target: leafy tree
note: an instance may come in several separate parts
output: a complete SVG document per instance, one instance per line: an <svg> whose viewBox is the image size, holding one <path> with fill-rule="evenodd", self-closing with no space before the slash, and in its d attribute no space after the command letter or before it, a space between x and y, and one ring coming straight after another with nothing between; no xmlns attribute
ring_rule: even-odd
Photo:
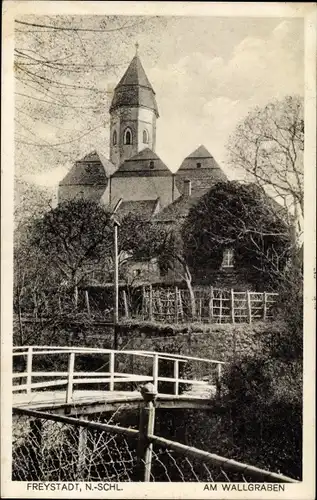
<svg viewBox="0 0 317 500"><path fill-rule="evenodd" d="M71 287L76 287L86 279L94 270L96 266L102 265L113 246L113 235L111 214L94 202L82 200L77 200L61 204L34 221L30 241L31 246L37 248L45 258L49 259L51 266L55 269L59 283L63 281Z"/></svg>
<svg viewBox="0 0 317 500"><path fill-rule="evenodd" d="M237 269L246 269L253 268L256 272L256 279L261 280L261 284L274 285L279 278L281 272L290 255L292 244L291 226L284 220L282 208L267 196L263 189L253 184L247 185L236 182L220 182L215 185L190 210L187 218L182 229L182 234L186 259L190 267L195 271L213 269L220 269L224 249L231 247L234 251L235 265Z"/></svg>
<svg viewBox="0 0 317 500"><path fill-rule="evenodd" d="M284 201L285 206L292 207L299 223L304 215L303 157L304 145L304 132L303 99L298 96L289 96L281 100L274 100L262 108L256 108L248 114L244 120L239 124L228 142L229 160L233 168L241 167L258 185L268 190L274 197L278 197Z"/></svg>
<svg viewBox="0 0 317 500"><path fill-rule="evenodd" d="M119 231L119 251L123 252L124 256L123 259L131 259L145 261L158 256L162 251L165 245L166 233L163 227L161 227L151 221L145 220L140 215L133 213L129 213L122 219Z"/></svg>

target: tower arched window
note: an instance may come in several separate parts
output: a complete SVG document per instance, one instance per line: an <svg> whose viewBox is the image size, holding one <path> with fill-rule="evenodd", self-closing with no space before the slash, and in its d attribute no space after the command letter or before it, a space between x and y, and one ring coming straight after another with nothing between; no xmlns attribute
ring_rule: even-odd
<svg viewBox="0 0 317 500"><path fill-rule="evenodd" d="M130 128L126 128L126 129L124 133L124 141L123 141L125 145L131 145L132 143L132 132Z"/></svg>
<svg viewBox="0 0 317 500"><path fill-rule="evenodd" d="M113 133L113 145L116 145L117 143L117 133L116 129Z"/></svg>
<svg viewBox="0 0 317 500"><path fill-rule="evenodd" d="M143 131L143 142L144 144L148 144L149 142L149 135L147 130L145 128Z"/></svg>

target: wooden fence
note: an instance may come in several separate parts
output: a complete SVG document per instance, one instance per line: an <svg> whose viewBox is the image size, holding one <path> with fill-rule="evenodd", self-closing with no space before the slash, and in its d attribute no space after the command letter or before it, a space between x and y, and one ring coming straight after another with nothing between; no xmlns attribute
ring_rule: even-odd
<svg viewBox="0 0 317 500"><path fill-rule="evenodd" d="M225 290L212 287L198 288L194 289L195 303L193 312L193 307L188 290L176 288L167 288L155 289L151 285L143 288L141 314L142 319L147 320L154 320L160 322L179 323L193 320L204 323L250 323L253 321L273 319L274 315L274 308L278 294L270 292L252 292L250 291L240 292L232 290Z"/></svg>

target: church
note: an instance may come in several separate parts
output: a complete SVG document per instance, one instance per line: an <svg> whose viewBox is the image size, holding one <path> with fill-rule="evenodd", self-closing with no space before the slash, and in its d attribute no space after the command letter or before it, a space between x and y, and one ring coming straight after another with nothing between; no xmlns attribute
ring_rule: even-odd
<svg viewBox="0 0 317 500"><path fill-rule="evenodd" d="M213 185L217 182L227 180L226 176L208 150L202 145L198 145L196 149L183 160L176 173L172 172L156 153L156 123L159 118L159 110L154 89L149 81L137 51L114 91L110 108L110 153L108 159L95 150L76 162L61 182L58 189L58 203L80 198L88 199L105 205L120 216L135 211L144 218L167 222L186 216L189 207Z"/></svg>

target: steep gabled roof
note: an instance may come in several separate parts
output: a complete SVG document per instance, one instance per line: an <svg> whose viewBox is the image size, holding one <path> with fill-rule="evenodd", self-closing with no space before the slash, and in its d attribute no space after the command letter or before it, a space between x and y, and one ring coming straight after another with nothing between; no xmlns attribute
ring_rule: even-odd
<svg viewBox="0 0 317 500"><path fill-rule="evenodd" d="M227 177L222 170L214 158L206 148L202 145L184 159L179 169L176 173L176 184L181 193L183 190L183 186L184 180L191 180L192 189L193 195L199 192L202 194L210 189L211 186L218 182L227 180Z"/></svg>
<svg viewBox="0 0 317 500"><path fill-rule="evenodd" d="M149 148L145 148L138 153L132 157L126 160L121 164L116 172L115 171L114 177L127 176L161 176L172 175L171 171L168 168L158 156L158 155Z"/></svg>
<svg viewBox="0 0 317 500"><path fill-rule="evenodd" d="M193 152L184 159L177 173L181 173L185 170L194 170L195 172L199 172L206 169L210 170L212 169L218 172L214 172L218 179L219 180L227 180L226 175L224 174L216 161L209 151L204 147L206 146L201 145Z"/></svg>
<svg viewBox="0 0 317 500"><path fill-rule="evenodd" d="M159 115L155 97L155 93L147 77L138 55L135 55L126 71L116 87L114 93L110 109L110 112L121 107L143 107L155 110L157 118Z"/></svg>
<svg viewBox="0 0 317 500"><path fill-rule="evenodd" d="M92 151L83 158L75 163L71 169L60 183L61 186L66 185L107 185L108 179L115 171L115 166L101 154L96 151Z"/></svg>
<svg viewBox="0 0 317 500"><path fill-rule="evenodd" d="M205 147L204 145L200 145L197 149L190 154L187 158L213 158L211 154L209 152Z"/></svg>

